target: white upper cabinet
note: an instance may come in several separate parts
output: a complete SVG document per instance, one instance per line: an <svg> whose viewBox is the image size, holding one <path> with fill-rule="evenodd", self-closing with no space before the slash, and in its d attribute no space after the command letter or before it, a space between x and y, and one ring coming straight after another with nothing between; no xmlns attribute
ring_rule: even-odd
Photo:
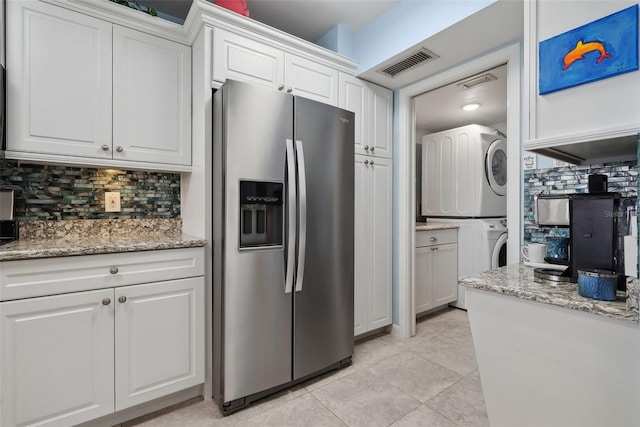
<svg viewBox="0 0 640 427"><path fill-rule="evenodd" d="M275 88L284 89L284 52L268 45L219 28L213 28L213 61L212 80L223 83L226 79L236 80L263 85Z"/></svg>
<svg viewBox="0 0 640 427"><path fill-rule="evenodd" d="M333 105L338 105L338 70L331 67L302 57L273 46L266 41L262 42L249 37L219 28L214 28L213 35L213 61L212 78L215 82L222 83L227 79L231 79L268 86L289 93Z"/></svg>
<svg viewBox="0 0 640 427"><path fill-rule="evenodd" d="M113 59L114 63L113 76L113 159L155 163L172 163L186 165L191 165L191 48L187 46L119 26L113 26Z"/></svg>
<svg viewBox="0 0 640 427"><path fill-rule="evenodd" d="M369 153L376 156L390 158L392 157L392 148L391 144L392 136L392 118L393 98L392 91L377 85L371 83L367 83L370 92L369 99L369 116L370 122L369 127Z"/></svg>
<svg viewBox="0 0 640 427"><path fill-rule="evenodd" d="M286 91L300 96L322 102L334 106L338 106L338 71L329 67L295 55L287 53L285 56L285 85Z"/></svg>
<svg viewBox="0 0 640 427"><path fill-rule="evenodd" d="M12 1L7 3L7 149L25 152L67 154L77 156L111 158L111 151L103 151L101 147L105 145L111 146L112 124L111 118L112 104L112 24L41 2L22 2Z"/></svg>
<svg viewBox="0 0 640 427"><path fill-rule="evenodd" d="M366 116L368 115L368 90L364 81L348 74L344 73L340 73L339 78L339 100L338 105L339 107L355 113L355 133L354 137L355 149L355 154L367 154L364 148L365 141L369 139L367 125L368 121Z"/></svg>
<svg viewBox="0 0 640 427"><path fill-rule="evenodd" d="M355 153L388 158L392 158L392 119L393 97L392 91L374 84L364 81L344 73L340 73L339 80L340 89L338 106L355 113Z"/></svg>
<svg viewBox="0 0 640 427"><path fill-rule="evenodd" d="M529 128L524 137L524 148L533 151L577 164L636 158L637 134L640 130L640 97L637 89L640 85L640 73L634 71L540 95L539 85L540 77L539 48L541 42L622 10L638 3L634 1L575 1L571 2L531 0L525 3L525 20L529 31L525 32L524 79L524 103L528 109ZM581 63L591 62L595 65L598 53L586 53ZM604 35L597 40L608 45ZM569 67L563 73L571 73L575 68ZM574 48L579 38L571 42ZM562 67L562 53L558 60ZM607 58L603 62L616 60Z"/></svg>
<svg viewBox="0 0 640 427"><path fill-rule="evenodd" d="M129 167L162 170L189 170L191 163L191 47L120 26L64 8L38 1L24 0L7 3L7 158L109 167Z"/></svg>

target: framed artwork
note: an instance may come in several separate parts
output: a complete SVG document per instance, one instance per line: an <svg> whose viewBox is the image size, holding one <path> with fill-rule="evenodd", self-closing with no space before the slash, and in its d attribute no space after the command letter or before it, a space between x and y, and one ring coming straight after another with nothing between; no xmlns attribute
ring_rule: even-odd
<svg viewBox="0 0 640 427"><path fill-rule="evenodd" d="M638 70L638 4L553 37L539 43L539 93L542 95L594 81L633 71Z"/></svg>

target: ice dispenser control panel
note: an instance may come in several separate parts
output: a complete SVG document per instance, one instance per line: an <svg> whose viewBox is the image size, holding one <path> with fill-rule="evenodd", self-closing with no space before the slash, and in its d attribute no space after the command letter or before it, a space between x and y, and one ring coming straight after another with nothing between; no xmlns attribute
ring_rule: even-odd
<svg viewBox="0 0 640 427"><path fill-rule="evenodd" d="M283 183L256 181L240 181L240 240L240 249L280 246L283 244L283 211L284 207L283 198Z"/></svg>

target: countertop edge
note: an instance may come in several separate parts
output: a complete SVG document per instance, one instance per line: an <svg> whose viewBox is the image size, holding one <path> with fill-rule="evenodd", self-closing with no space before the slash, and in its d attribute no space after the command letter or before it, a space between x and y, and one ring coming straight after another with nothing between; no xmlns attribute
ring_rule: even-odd
<svg viewBox="0 0 640 427"><path fill-rule="evenodd" d="M459 279L458 283L466 287L496 293L501 295L512 296L524 300L543 303L578 311L620 320L624 320L638 322L640 317L637 311L623 309L623 307L610 307L608 302L588 299L577 295L573 295L574 298L579 298L579 300L573 300L561 294L554 294L553 291L556 287L550 286L543 291L534 292L516 288L505 285L500 285L493 283L488 283L491 279L495 280L496 276L495 269L489 276L483 273L465 277ZM509 277L505 274L502 279L507 283L515 281L515 277ZM516 280L529 280L526 278L520 277ZM573 285L556 285L560 287Z"/></svg>
<svg viewBox="0 0 640 427"><path fill-rule="evenodd" d="M147 241L141 239L139 242L105 243L92 244L74 243L70 243L61 245L52 240L50 247L34 249L13 249L0 250L0 261L11 261L36 259L58 257L122 253L144 251L171 249L193 248L206 246L207 241L203 239L186 236L181 237L168 238L157 241L150 239Z"/></svg>

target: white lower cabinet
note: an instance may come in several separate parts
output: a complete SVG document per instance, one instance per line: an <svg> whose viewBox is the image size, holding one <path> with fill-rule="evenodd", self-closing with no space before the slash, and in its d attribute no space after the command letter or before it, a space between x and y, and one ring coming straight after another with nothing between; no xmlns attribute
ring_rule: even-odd
<svg viewBox="0 0 640 427"><path fill-rule="evenodd" d="M102 290L21 300L0 303L2 328L1 347L2 402L0 424L4 426L28 426L33 425L70 426L114 412L114 352L113 289Z"/></svg>
<svg viewBox="0 0 640 427"><path fill-rule="evenodd" d="M366 332L392 324L392 299L391 280L392 258L391 222L392 192L392 164L390 159L370 157L355 155L355 239L354 332L356 336Z"/></svg>
<svg viewBox="0 0 640 427"><path fill-rule="evenodd" d="M0 367L1 381L0 423L3 427L18 426L69 426L85 422L200 384L204 383L204 276L200 274L202 255L197 252L200 248L175 251L191 251L198 276L179 279L0 302ZM105 281L95 274L87 286L98 286L116 278L119 272L112 254L107 257ZM130 263L124 270L133 266L141 271L148 271L149 262L135 262L137 253L120 255ZM73 263L73 257L54 259L57 264ZM148 251L139 261L149 259ZM11 267L15 273L18 268L13 261ZM27 261L17 261L29 269ZM57 286L57 279L51 279L52 286ZM99 259L105 255L91 255ZM72 277L74 269L67 272Z"/></svg>
<svg viewBox="0 0 640 427"><path fill-rule="evenodd" d="M416 231L415 272L414 276L415 290L414 295L415 313L418 314L456 300L457 296L457 230L437 230L433 231Z"/></svg>

